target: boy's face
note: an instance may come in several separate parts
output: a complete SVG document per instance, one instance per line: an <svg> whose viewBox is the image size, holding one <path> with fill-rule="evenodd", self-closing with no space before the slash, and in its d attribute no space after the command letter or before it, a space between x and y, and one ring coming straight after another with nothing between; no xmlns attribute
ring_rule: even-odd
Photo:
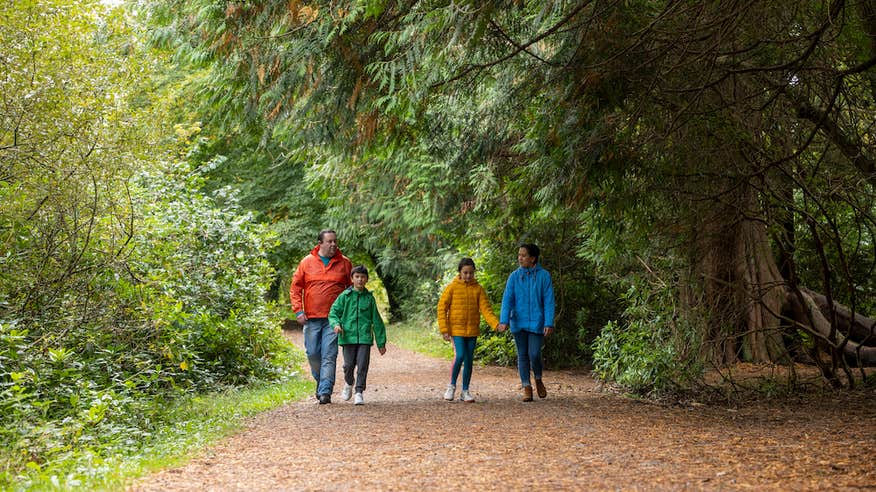
<svg viewBox="0 0 876 492"><path fill-rule="evenodd" d="M360 273L352 273L352 279L353 287L357 290L362 290L365 286L368 280L368 276Z"/></svg>

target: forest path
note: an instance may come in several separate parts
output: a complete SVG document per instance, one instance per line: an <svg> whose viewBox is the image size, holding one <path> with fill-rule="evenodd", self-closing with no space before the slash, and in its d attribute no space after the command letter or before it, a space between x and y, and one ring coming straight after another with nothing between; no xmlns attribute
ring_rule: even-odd
<svg viewBox="0 0 876 492"><path fill-rule="evenodd" d="M442 401L450 364L390 345L384 357L374 349L364 406L340 400L342 359L339 355L336 389L331 405L318 405L314 397L286 405L253 418L243 432L223 440L186 465L144 477L130 488L137 491L172 490L440 490L464 488L494 490L552 489L557 490L856 490L876 487L876 415L873 392L838 393L835 399L803 399L753 403L737 408L706 406L681 407L649 404L598 391L594 380L583 373L546 371L547 399L526 403L519 401L519 383L515 369L495 367L475 367L471 390L477 401L472 404ZM287 332L297 346L303 346L301 330Z"/></svg>

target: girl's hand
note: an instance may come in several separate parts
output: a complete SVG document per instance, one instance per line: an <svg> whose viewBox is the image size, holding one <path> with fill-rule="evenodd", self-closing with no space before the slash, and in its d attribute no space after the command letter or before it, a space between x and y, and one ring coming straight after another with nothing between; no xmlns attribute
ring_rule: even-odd
<svg viewBox="0 0 876 492"><path fill-rule="evenodd" d="M501 323L497 325L496 330L498 332L502 332L506 330L508 326L507 324L503 324Z"/></svg>
<svg viewBox="0 0 876 492"><path fill-rule="evenodd" d="M446 334L442 334L445 341L451 341L451 336L449 334L445 333Z"/></svg>

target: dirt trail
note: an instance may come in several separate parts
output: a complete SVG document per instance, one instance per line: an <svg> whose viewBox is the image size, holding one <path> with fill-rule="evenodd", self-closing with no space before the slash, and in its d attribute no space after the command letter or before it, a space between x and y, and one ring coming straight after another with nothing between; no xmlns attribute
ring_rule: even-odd
<svg viewBox="0 0 876 492"><path fill-rule="evenodd" d="M169 490L437 490L467 488L494 490L552 489L565 490L845 490L876 489L876 416L873 393L838 394L836 401L808 400L756 403L739 408L707 407L667 407L633 401L596 390L595 382L585 374L555 371L544 374L549 398L528 403L520 402L516 370L476 366L472 384L476 404L442 401L450 364L389 345L385 357L374 351L363 407L340 401L341 374L331 405L318 405L313 397L254 417L244 431L217 444L184 466L144 477L130 489L138 491ZM288 334L301 347L301 333L293 331Z"/></svg>

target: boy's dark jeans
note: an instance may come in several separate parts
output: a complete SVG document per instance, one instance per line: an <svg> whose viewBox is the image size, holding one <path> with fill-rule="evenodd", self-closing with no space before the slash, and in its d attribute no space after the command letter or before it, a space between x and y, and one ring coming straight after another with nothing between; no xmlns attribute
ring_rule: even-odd
<svg viewBox="0 0 876 492"><path fill-rule="evenodd" d="M342 345L344 363L343 367L345 383L349 385L354 385L354 369L358 368L355 381L355 393L362 393L366 388L366 382L370 359L371 345L359 344L351 344L347 345Z"/></svg>

